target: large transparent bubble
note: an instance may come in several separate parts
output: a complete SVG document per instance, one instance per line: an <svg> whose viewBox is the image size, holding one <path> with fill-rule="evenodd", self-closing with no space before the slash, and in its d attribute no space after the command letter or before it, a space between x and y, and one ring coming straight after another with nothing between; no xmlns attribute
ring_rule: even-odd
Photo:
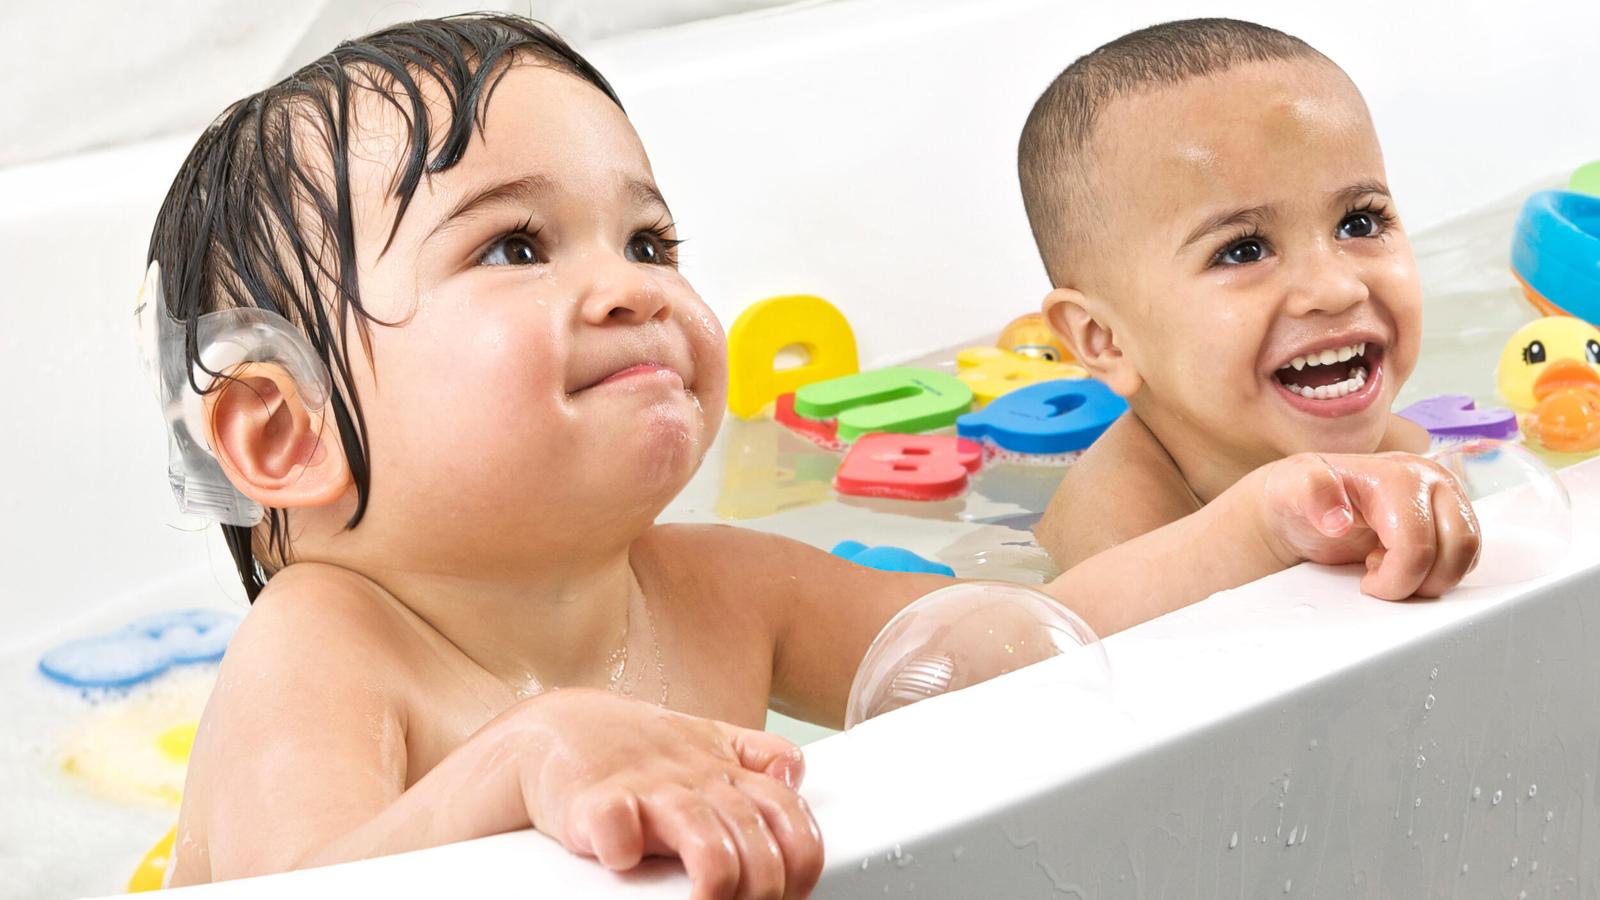
<svg viewBox="0 0 1600 900"><path fill-rule="evenodd" d="M1110 681L1109 667L1099 639L1082 619L1044 593L1019 585L995 582L967 582L933 591L903 609L883 627L864 657L852 684L846 718L846 729L871 718L936 695L955 691L1052 657L1067 656L1059 673L1052 672L1052 680L1091 690L1106 690Z"/></svg>
<svg viewBox="0 0 1600 900"><path fill-rule="evenodd" d="M1573 528L1570 496L1557 476L1531 452L1518 445L1482 439L1448 447L1432 453L1432 458L1454 473L1463 486L1476 511L1482 530L1482 546L1478 566L1463 579L1462 584L1472 586L1504 585L1539 577L1558 565L1570 549Z"/></svg>

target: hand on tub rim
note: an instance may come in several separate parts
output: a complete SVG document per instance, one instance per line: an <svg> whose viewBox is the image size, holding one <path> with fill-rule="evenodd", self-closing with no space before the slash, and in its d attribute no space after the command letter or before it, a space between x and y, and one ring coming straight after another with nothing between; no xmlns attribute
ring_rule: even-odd
<svg viewBox="0 0 1600 900"><path fill-rule="evenodd" d="M1401 452L1371 455L1297 454L1259 469L1247 481L1258 480L1263 501L1260 506L1265 541L1285 566L1303 559L1326 564L1365 563L1362 591L1380 599L1435 598L1456 585L1477 563L1481 550L1481 529L1463 488L1450 472L1432 460Z"/></svg>

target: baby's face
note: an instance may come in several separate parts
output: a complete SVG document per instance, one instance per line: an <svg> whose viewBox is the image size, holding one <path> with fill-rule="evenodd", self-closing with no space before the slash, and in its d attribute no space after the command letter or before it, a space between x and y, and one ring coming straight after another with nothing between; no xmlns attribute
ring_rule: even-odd
<svg viewBox="0 0 1600 900"><path fill-rule="evenodd" d="M1384 434L1394 395L1413 369L1418 354L1421 301L1414 259L1387 189L1381 151L1364 102L1345 76L1322 61L1255 63L1110 106L1100 128L1094 174L1103 219L1090 241L1095 289L1106 298L1116 343L1143 381L1134 406L1151 427L1248 467L1298 451L1372 452Z"/></svg>
<svg viewBox="0 0 1600 900"><path fill-rule="evenodd" d="M352 372L370 431L371 515L400 525L413 545L466 547L476 558L528 540L597 540L646 525L689 479L717 430L725 400L725 346L717 321L675 266L673 223L639 140L624 114L599 91L573 76L528 63L507 72L488 106L487 120L455 167L423 180L390 247L383 250L397 205L392 194L404 142L393 113L370 101L360 107L364 132L351 157L360 286L371 312L395 326L373 325L370 368L352 337Z"/></svg>

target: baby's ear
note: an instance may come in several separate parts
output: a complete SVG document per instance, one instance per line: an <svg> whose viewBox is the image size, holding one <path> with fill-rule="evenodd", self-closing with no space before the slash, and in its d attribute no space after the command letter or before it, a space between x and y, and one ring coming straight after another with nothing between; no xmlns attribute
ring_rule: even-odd
<svg viewBox="0 0 1600 900"><path fill-rule="evenodd" d="M353 483L337 429L324 410L310 411L303 401L295 381L283 367L270 363L251 363L235 368L205 395L204 412L209 441L224 473L241 493L265 507L283 509L325 506L338 500Z"/></svg>
<svg viewBox="0 0 1600 900"><path fill-rule="evenodd" d="M1122 397L1131 397L1142 385L1142 379L1132 362L1118 345L1116 336L1109 324L1092 309L1092 302L1080 291L1069 288L1056 288L1047 295L1042 304L1042 313L1052 329L1071 349L1080 365Z"/></svg>

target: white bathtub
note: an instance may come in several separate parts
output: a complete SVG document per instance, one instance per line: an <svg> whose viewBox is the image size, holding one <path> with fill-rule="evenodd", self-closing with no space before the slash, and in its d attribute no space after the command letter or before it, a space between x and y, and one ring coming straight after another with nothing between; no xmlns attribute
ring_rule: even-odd
<svg viewBox="0 0 1600 900"><path fill-rule="evenodd" d="M1328 896L1595 896L1600 887L1595 779L1600 767L1600 633L1587 634L1585 598L1599 592L1600 471L1588 466L1567 473L1582 518L1576 553L1559 577L1517 589L1463 591L1438 604L1386 605L1358 597L1352 575L1302 567L1108 639L1117 681L1116 707L1066 705L1051 690L1048 664L810 745L807 793L823 827L830 857L820 896L1254 896L1282 892ZM830 297L855 323L865 365L885 364L990 331L1034 305L1046 286L1021 210L1014 172L1015 137L1032 101L1064 63L1119 33L1158 20L1222 12L1286 28L1339 60L1366 94L1387 152L1390 181L1414 232L1600 154L1598 6L1538 7L1425 2L1373 14L1369 8L1163 2L1098 7L1033 0L998 2L855 0L623 38L585 49L619 89L687 237L685 270L725 322L761 296L802 291ZM13 437L1 454L13 476L0 501L5 590L0 596L0 651L81 629L112 599L170 584L216 585L217 603L239 595L216 535L173 531L160 422L136 366L128 318L153 214L193 136L187 136L0 172L0 267L9 290L0 311L0 358ZM619 879L528 832L347 866L198 889L219 896L397 891L572 896L616 892L681 896L685 883L671 864Z"/></svg>

